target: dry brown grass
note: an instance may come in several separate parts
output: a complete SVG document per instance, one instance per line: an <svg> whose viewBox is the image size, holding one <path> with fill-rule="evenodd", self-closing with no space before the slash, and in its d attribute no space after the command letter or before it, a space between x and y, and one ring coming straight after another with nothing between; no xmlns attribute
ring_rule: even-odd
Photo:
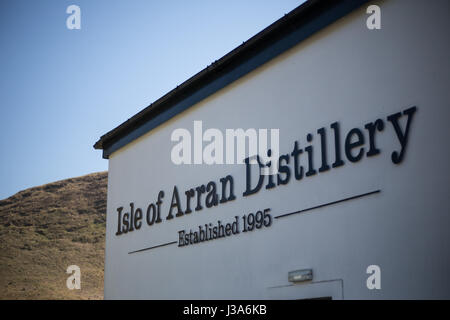
<svg viewBox="0 0 450 320"><path fill-rule="evenodd" d="M0 299L103 299L104 248L107 181L107 172L102 172L56 182L22 191L11 197L0 202ZM67 267L74 264L81 268L81 290L70 290L66 287Z"/></svg>

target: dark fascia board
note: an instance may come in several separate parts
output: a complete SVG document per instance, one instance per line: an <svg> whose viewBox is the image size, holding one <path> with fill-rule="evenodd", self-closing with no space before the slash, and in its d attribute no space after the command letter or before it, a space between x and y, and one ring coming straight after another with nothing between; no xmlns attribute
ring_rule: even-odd
<svg viewBox="0 0 450 320"><path fill-rule="evenodd" d="M289 49L367 2L369 0L309 0L269 26L254 36L177 87L114 129L102 136L94 145L94 149L103 149L103 158L108 159L110 154L123 147L178 114L238 79Z"/></svg>

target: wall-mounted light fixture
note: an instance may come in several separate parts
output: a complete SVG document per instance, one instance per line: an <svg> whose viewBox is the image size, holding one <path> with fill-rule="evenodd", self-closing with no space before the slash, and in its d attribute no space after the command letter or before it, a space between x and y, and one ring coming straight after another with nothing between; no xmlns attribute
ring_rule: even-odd
<svg viewBox="0 0 450 320"><path fill-rule="evenodd" d="M292 271L288 273L288 278L289 282L293 282L295 283L300 282L311 281L313 278L313 273L312 269L304 269L302 270L298 270Z"/></svg>

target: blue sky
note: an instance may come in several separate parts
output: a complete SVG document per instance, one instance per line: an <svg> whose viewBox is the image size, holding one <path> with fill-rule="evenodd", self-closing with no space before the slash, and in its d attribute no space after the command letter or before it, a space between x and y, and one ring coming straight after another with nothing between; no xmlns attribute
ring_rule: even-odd
<svg viewBox="0 0 450 320"><path fill-rule="evenodd" d="M117 126L187 79L299 5L303 1L283 0L220 1L212 0L168 1L120 0L50 0L31 1L25 0L1 0L0 5L0 59L1 63L0 94L1 100L0 135L1 164L0 169L0 199L6 198L23 189L59 180L95 172L107 170L107 160L102 159L101 152L92 148L100 136ZM81 30L69 30L66 26L66 8L73 3L81 8Z"/></svg>

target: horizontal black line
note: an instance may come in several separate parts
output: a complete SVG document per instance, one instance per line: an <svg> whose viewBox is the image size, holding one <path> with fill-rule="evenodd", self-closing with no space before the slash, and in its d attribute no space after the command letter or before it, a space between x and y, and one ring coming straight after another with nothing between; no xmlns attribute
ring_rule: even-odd
<svg viewBox="0 0 450 320"><path fill-rule="evenodd" d="M342 202L359 198L377 193L378 193L382 190L376 190L374 191L357 195L339 200L327 203L312 207L293 212L285 214L284 214L274 217L276 219L296 214L301 213L303 213L307 211L323 207L330 205L336 204Z"/></svg>
<svg viewBox="0 0 450 320"><path fill-rule="evenodd" d="M177 243L177 241L172 241L174 242L170 242L154 246L138 250L127 253L130 254L140 252L152 249L165 246Z"/></svg>
<svg viewBox="0 0 450 320"><path fill-rule="evenodd" d="M316 206L289 213L280 215L273 218L275 218L276 219L304 212L315 209L342 202L354 199L359 198L377 193L378 193L382 190L377 190L370 192L350 197L335 201ZM128 254L131 254L161 247L174 244L178 242L176 241L172 241L174 242L170 242L150 247L141 249L134 251L129 252Z"/></svg>

